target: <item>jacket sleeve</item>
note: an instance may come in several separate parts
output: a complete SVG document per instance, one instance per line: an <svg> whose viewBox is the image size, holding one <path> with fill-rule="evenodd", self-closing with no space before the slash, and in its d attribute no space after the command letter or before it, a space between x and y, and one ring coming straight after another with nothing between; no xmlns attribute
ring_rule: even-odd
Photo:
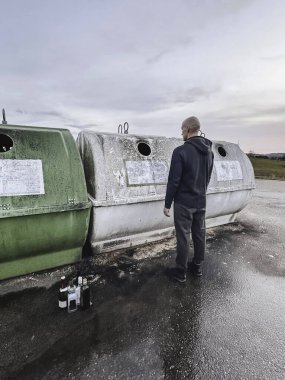
<svg viewBox="0 0 285 380"><path fill-rule="evenodd" d="M182 175L183 165L182 157L182 153L180 150L176 149L173 152L172 156L170 169L168 179L166 194L165 201L165 208L166 208L170 209L176 192L180 184Z"/></svg>
<svg viewBox="0 0 285 380"><path fill-rule="evenodd" d="M214 159L214 155L212 151L211 155L211 159L209 160L208 169L207 188L208 186L210 181L213 168Z"/></svg>

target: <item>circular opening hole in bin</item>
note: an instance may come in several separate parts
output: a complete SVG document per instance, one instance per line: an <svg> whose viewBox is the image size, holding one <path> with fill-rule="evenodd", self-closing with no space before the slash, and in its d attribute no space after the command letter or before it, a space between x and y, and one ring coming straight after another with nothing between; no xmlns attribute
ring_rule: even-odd
<svg viewBox="0 0 285 380"><path fill-rule="evenodd" d="M221 146L218 147L218 152L222 157L226 157L227 153L225 149Z"/></svg>
<svg viewBox="0 0 285 380"><path fill-rule="evenodd" d="M150 146L146 143L144 142L140 142L138 145L138 149L139 153L145 156L149 156L151 154L151 150Z"/></svg>
<svg viewBox="0 0 285 380"><path fill-rule="evenodd" d="M0 134L0 153L6 152L10 150L13 146L13 140L8 136L4 134Z"/></svg>

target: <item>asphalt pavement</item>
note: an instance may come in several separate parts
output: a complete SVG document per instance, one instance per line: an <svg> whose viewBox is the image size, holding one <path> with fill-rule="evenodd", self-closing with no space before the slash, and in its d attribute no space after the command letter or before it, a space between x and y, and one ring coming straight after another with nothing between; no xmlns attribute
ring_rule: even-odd
<svg viewBox="0 0 285 380"><path fill-rule="evenodd" d="M146 380L157 379L259 379L285 379L285 182L258 180L252 201L238 216L236 223L207 230L207 254L202 278L195 278L188 274L186 285L170 282L164 273L165 267L175 262L174 239L138 250L127 250L123 256L115 256L107 263L87 259L78 266L85 273L91 275L93 305L90 309L69 314L57 308L58 281L63 272L69 278L75 275L76 265L1 282L0 287L0 379L141 379Z"/></svg>

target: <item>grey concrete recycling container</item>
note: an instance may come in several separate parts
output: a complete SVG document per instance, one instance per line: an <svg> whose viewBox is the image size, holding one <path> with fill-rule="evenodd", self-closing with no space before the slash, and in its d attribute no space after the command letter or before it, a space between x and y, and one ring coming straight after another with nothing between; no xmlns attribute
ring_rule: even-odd
<svg viewBox="0 0 285 380"><path fill-rule="evenodd" d="M152 136L146 136L99 133L86 131L79 134L78 139L79 150L82 158L89 197L92 203L91 223L89 230L89 239L93 253L106 251L133 246L162 239L173 234L173 216L167 219L162 213L170 163L173 149L183 143L181 139ZM212 146L215 157L213 173L209 186L207 200L208 205L207 216L207 227L214 226L234 221L237 212L246 206L255 187L254 174L250 161L236 144L215 141Z"/></svg>

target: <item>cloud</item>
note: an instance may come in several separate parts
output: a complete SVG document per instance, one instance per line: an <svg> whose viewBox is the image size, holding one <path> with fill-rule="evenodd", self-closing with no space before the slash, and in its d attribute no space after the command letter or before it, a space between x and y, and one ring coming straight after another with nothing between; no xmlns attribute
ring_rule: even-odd
<svg viewBox="0 0 285 380"><path fill-rule="evenodd" d="M219 3L219 8L225 12L230 14L233 13L235 13L234 14L244 10L249 7L258 0L237 0L239 1L233 0L220 0Z"/></svg>
<svg viewBox="0 0 285 380"><path fill-rule="evenodd" d="M172 43L172 46L169 42L169 44L168 48L164 49L150 57L145 60L146 64L152 64L156 63L162 59L164 57L169 54L175 54L175 50L177 50L181 48L186 48L193 43L194 39L193 37L189 36L179 36L176 41Z"/></svg>
<svg viewBox="0 0 285 380"><path fill-rule="evenodd" d="M228 0L199 2L195 0L157 1L112 0L104 2L98 0L81 2L71 1L68 5L52 0L45 2L14 0L3 5L2 35L0 46L5 58L0 61L0 96L8 114L9 121L48 126L65 126L71 129L97 128L101 130L115 131L121 121L128 120L133 131L171 136L176 133L176 127L187 116L193 114L200 116L219 136L240 139L242 133L245 139L252 130L262 126L262 133L267 137L266 126L274 126L275 130L283 128L282 121L285 117L282 101L285 95L284 85L285 71L283 61L285 57L282 38L285 32L283 16L285 9L285 3L277 0L274 8L269 2L252 0ZM262 147L262 140L259 135L257 147Z"/></svg>
<svg viewBox="0 0 285 380"><path fill-rule="evenodd" d="M19 114L21 114L21 115L26 113L27 112L20 109L16 109L16 111L15 112Z"/></svg>
<svg viewBox="0 0 285 380"><path fill-rule="evenodd" d="M226 124L230 127L232 125L239 125L241 129L245 125L268 125L268 120L274 121L274 124L279 123L279 122L285 124L282 120L285 120L285 107L281 105L282 106L266 107L262 108L254 106L248 105L249 106L244 105L240 106L237 106L230 109L221 109L210 113L206 116L210 119L215 123L221 123Z"/></svg>
<svg viewBox="0 0 285 380"><path fill-rule="evenodd" d="M266 61L277 61L284 60L285 58L285 54L278 54L280 55L275 55L262 57L259 59Z"/></svg>
<svg viewBox="0 0 285 380"><path fill-rule="evenodd" d="M60 112L56 111L33 111L32 114L42 116L53 116L64 119L64 118L68 117L67 116Z"/></svg>
<svg viewBox="0 0 285 380"><path fill-rule="evenodd" d="M176 103L186 104L189 103L193 103L197 101L201 98L207 98L211 96L213 94L217 94L220 90L221 89L217 87L215 88L211 88L207 89L202 87L195 87L184 90L178 91L173 94L173 98L171 102Z"/></svg>
<svg viewBox="0 0 285 380"><path fill-rule="evenodd" d="M98 124L92 124L94 123L86 124L82 124L78 123L80 124L65 124L65 126L73 128L76 128L82 130L97 127L100 125Z"/></svg>
<svg viewBox="0 0 285 380"><path fill-rule="evenodd" d="M157 53L153 56L147 59L146 62L148 64L152 64L157 62L163 57L169 53L170 53L170 50L169 49L165 49L165 50L160 51L162 52Z"/></svg>
<svg viewBox="0 0 285 380"><path fill-rule="evenodd" d="M16 109L15 113L22 115L30 116L35 117L50 117L57 118L61 120L64 120L69 119L69 116L66 114L65 113L54 110L42 111L29 110Z"/></svg>

